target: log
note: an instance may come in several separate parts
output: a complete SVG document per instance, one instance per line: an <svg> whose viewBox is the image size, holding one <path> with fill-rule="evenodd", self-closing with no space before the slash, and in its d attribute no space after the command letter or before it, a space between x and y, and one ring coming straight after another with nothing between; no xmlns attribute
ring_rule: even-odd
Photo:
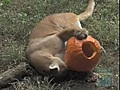
<svg viewBox="0 0 120 90"><path fill-rule="evenodd" d="M9 84L19 79L20 78L21 78L27 74L27 69L29 68L29 64L26 63L26 62L22 62L17 66L15 68L9 69L1 74L0 75L0 89L8 85L11 85Z"/></svg>

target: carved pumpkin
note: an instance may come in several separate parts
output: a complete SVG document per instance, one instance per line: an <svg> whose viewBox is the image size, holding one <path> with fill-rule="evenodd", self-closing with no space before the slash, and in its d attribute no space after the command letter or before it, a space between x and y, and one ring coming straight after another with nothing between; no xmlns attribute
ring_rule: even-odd
<svg viewBox="0 0 120 90"><path fill-rule="evenodd" d="M69 39L67 43L67 47L65 55L65 61L66 65L70 68L69 69L82 72L87 72L92 70L97 64L99 60L100 56L100 51L101 47L98 41L92 37L90 36L89 35L86 39L82 40L77 40L77 38L73 37Z"/></svg>

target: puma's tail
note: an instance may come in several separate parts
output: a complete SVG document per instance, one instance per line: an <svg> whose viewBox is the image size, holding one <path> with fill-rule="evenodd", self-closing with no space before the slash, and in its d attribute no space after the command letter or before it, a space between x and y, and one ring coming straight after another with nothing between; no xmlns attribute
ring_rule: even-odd
<svg viewBox="0 0 120 90"><path fill-rule="evenodd" d="M90 15L92 15L95 4L94 0L89 0L89 3L87 9L82 13L78 15L80 21L87 19Z"/></svg>

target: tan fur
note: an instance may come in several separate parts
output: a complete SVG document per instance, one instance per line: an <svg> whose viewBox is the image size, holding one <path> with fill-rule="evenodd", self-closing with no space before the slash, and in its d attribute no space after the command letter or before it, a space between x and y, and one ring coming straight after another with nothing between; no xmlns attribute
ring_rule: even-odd
<svg viewBox="0 0 120 90"><path fill-rule="evenodd" d="M38 72L43 74L44 75L50 74L55 75L57 75L63 73L67 68L67 67L64 62L65 44L65 43L70 37L74 36L79 37L81 34L81 39L83 38L84 40L84 34L87 35L88 33L89 32L85 29L81 27L79 20L83 20L88 18L92 13L95 5L94 0L89 0L89 4L87 8L84 12L79 15L77 15L73 13L66 13L54 14L46 17L35 27L31 33L28 46L26 52L30 63Z"/></svg>

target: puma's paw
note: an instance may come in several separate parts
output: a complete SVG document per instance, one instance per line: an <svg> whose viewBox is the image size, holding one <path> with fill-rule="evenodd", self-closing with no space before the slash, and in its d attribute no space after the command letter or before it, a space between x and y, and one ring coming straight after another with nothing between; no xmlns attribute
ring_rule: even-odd
<svg viewBox="0 0 120 90"><path fill-rule="evenodd" d="M75 31L74 36L79 40L81 40L87 38L88 34L87 32Z"/></svg>

